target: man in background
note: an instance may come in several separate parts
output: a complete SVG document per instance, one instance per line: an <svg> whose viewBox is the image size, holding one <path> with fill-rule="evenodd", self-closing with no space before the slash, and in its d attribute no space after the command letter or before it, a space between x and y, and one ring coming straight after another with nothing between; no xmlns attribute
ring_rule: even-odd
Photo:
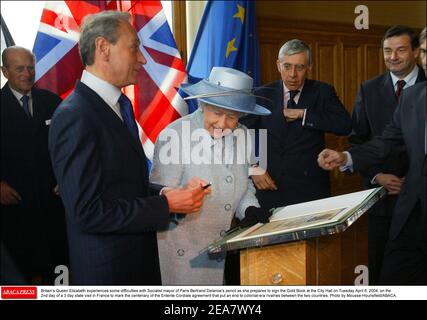
<svg viewBox="0 0 427 320"><path fill-rule="evenodd" d="M427 197L426 191L427 163L426 108L426 82L421 82L405 90L400 98L399 103L391 121L380 137L376 137L362 145L351 148L348 152L342 152L326 149L319 154L318 161L321 167L328 170L341 166L340 170L347 170L355 172L363 172L372 166L381 164L393 153L395 148L405 145L410 159L409 168L401 187L391 220L389 236L386 246L383 262L379 278L379 284L390 285L427 285L427 209L426 205Z"/></svg>
<svg viewBox="0 0 427 320"><path fill-rule="evenodd" d="M350 133L351 127L351 120L348 114L331 85L318 81L307 79L308 74L313 66L311 48L304 42L296 38L285 43L280 49L278 54L277 67L282 79L264 86L255 93L263 98L258 101L269 108L272 114L265 117L249 116L240 121L249 128L260 129L267 129L267 168L257 168L255 173L251 176L257 189L257 196L262 207L273 208L318 199L330 196L329 174L319 168L316 161L318 153L325 147L325 133L330 133L338 135L346 135Z"/></svg>
<svg viewBox="0 0 427 320"><path fill-rule="evenodd" d="M405 26L393 26L387 30L382 40L382 45L384 60L388 72L364 82L359 89L353 109L352 119L353 123L353 129L349 139L350 144L354 146L362 144L376 136L380 136L392 118L402 92L414 84L425 80L424 70L418 67L416 62L419 54L419 44L418 37L413 30ZM383 198L372 208L368 212L369 236L368 240L369 254L369 281L371 285L377 284L389 231L392 213L408 166L408 160L405 145L397 146L383 163L368 168L362 174L366 188L372 188L380 185L386 189L388 194Z"/></svg>
<svg viewBox="0 0 427 320"><path fill-rule="evenodd" d="M48 132L52 115L61 101L60 97L50 91L34 88L35 72L35 58L31 51L21 47L13 46L5 49L2 54L2 71L8 81L1 90L1 233L2 249L7 252L3 256L8 256L16 268L15 273L20 273L25 284L53 284L56 265L67 265L68 261L63 208L55 187L56 183L53 173L48 151ZM10 282L6 274L9 270L6 268L2 270L2 283Z"/></svg>

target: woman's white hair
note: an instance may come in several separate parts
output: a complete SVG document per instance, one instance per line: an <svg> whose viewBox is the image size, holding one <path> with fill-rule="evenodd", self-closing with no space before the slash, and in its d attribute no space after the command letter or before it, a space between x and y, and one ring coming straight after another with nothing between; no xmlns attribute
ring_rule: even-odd
<svg viewBox="0 0 427 320"><path fill-rule="evenodd" d="M207 103L200 100L197 100L198 107L203 113L205 105L206 106L212 106L218 108L225 109L223 110L228 110L230 109L219 107L220 106L211 105ZM247 115L248 114L244 113L238 111L230 110L231 111L237 112L239 114L239 118L241 118Z"/></svg>

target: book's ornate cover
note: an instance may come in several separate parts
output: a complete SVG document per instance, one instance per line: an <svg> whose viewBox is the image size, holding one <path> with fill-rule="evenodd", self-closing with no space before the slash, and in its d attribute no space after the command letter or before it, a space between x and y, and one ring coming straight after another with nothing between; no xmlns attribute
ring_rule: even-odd
<svg viewBox="0 0 427 320"><path fill-rule="evenodd" d="M351 225L387 192L381 187L363 191L297 204L275 209L269 223L263 224L259 223L251 227L238 230L225 236L209 245L208 250L209 254L214 257L223 254L227 251L246 248L257 247L305 239L343 232Z"/></svg>

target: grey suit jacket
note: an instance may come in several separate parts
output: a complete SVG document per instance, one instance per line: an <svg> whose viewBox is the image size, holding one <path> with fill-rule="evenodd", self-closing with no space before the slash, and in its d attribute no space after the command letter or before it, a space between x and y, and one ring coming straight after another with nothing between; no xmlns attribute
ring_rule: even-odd
<svg viewBox="0 0 427 320"><path fill-rule="evenodd" d="M398 106L393 115L392 121L385 129L381 136L377 137L362 145L353 148L349 150L352 157L354 170L359 172L365 170L370 167L383 163L396 147L404 144L407 150L410 161L409 168L404 181L394 210L390 232L390 239L393 240L398 236L402 229L407 227L406 222L419 201L420 203L422 212L426 214L426 180L427 164L425 127L426 123L426 82L422 82L405 90L400 98Z"/></svg>
<svg viewBox="0 0 427 320"><path fill-rule="evenodd" d="M163 285L222 285L224 261L210 260L207 255L206 247L214 240L220 237L221 233L229 228L234 214L241 220L247 207L252 206L260 207L255 195L255 189L251 181L248 177L248 161L236 163L236 152L234 155L233 164L195 164L193 160L200 154L200 140L190 142L187 149L186 144L192 134L194 139L198 133L194 130L203 128L203 114L201 110L195 112L174 122L159 135L154 149L153 166L150 178L151 182L174 187L185 185L192 177L197 176L212 183L212 193L206 197L200 213L187 215L184 219L179 221L178 225L171 223L168 231L158 233L159 253ZM169 156L175 156L178 152L180 156L177 163L161 163ZM170 139L163 141L173 135L180 138L180 143L170 143ZM236 141L234 140L233 147L236 151ZM238 127L247 130L242 125ZM207 161L206 154L203 159ZM191 153L193 158L189 159ZM171 129L176 133L171 133Z"/></svg>

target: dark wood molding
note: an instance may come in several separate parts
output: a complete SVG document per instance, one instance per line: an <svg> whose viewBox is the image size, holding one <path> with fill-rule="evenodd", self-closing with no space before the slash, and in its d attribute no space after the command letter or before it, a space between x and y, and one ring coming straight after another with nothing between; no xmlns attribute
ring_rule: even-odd
<svg viewBox="0 0 427 320"><path fill-rule="evenodd" d="M284 28L290 32L298 32L303 29L305 33L320 35L347 36L351 35L362 36L366 38L371 38L374 40L383 35L389 26L372 25L366 30L356 30L353 24L345 23L308 20L300 20L286 19L275 17L271 17L257 16L258 30L260 32L268 32L271 30L277 30L277 28ZM273 37L278 38L282 35L275 33Z"/></svg>
<svg viewBox="0 0 427 320"><path fill-rule="evenodd" d="M173 8L172 6L173 14L173 32L177 47L178 50L185 66L187 62L187 48L186 25L186 5L185 1L173 1Z"/></svg>

